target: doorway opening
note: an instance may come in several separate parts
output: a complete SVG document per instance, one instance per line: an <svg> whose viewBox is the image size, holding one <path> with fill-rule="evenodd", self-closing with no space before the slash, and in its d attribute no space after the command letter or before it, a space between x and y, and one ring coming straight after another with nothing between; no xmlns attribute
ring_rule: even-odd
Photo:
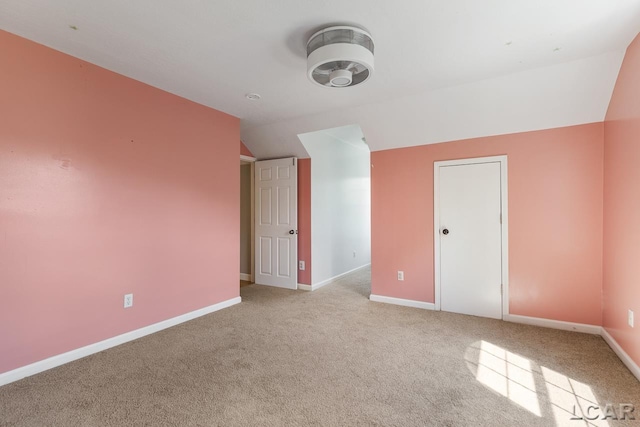
<svg viewBox="0 0 640 427"><path fill-rule="evenodd" d="M254 230L253 220L254 216L253 187L254 163L256 159L252 157L241 155L240 158L240 273L240 287L251 285L254 281L254 264L253 259L254 255L254 246L253 242Z"/></svg>
<svg viewBox="0 0 640 427"><path fill-rule="evenodd" d="M311 163L310 180L311 204L310 208L311 226L311 245L310 252L312 269L309 282L304 289L315 290L348 274L370 266L371 260L371 176L370 151L363 132L358 124L340 127L297 135L309 154Z"/></svg>

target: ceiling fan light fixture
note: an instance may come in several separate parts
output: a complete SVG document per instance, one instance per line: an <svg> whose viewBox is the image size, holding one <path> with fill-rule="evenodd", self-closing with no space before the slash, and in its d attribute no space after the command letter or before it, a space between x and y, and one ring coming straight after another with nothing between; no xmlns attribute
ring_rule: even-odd
<svg viewBox="0 0 640 427"><path fill-rule="evenodd" d="M312 82L324 87L335 88L351 87L365 82L373 75L374 67L374 43L370 34L360 28L349 26L332 26L317 32L309 38L307 45L307 75Z"/></svg>

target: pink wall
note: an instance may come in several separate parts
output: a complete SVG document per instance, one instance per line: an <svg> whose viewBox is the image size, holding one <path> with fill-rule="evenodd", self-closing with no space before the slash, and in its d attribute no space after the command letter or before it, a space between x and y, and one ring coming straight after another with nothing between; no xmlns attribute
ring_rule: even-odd
<svg viewBox="0 0 640 427"><path fill-rule="evenodd" d="M167 93L0 30L0 50L4 58L0 73L0 290L0 373L61 353L238 296L239 210L238 119ZM123 310L123 294L134 293L134 307Z"/></svg>
<svg viewBox="0 0 640 427"><path fill-rule="evenodd" d="M240 155L248 156L250 157L254 157L254 156L250 150L246 146L241 140L240 143Z"/></svg>
<svg viewBox="0 0 640 427"><path fill-rule="evenodd" d="M603 293L603 324L606 329L636 363L640 365L640 186L640 95L640 35L628 48L614 91L604 126L604 270ZM629 327L627 323L627 312L630 308L636 315L635 328Z"/></svg>
<svg viewBox="0 0 640 427"><path fill-rule="evenodd" d="M601 324L603 173L603 123L578 126L374 152L372 156L372 294L434 303L433 240L433 161L508 154L510 291L510 313L514 314L597 325ZM405 282L397 282L397 270L404 270Z"/></svg>
<svg viewBox="0 0 640 427"><path fill-rule="evenodd" d="M298 260L306 262L305 271L298 271L298 283L311 285L311 189L311 159L298 159L298 255Z"/></svg>

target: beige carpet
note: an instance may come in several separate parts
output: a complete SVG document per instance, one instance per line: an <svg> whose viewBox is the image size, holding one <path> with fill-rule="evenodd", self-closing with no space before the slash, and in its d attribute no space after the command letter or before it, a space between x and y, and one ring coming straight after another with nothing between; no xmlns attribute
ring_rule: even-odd
<svg viewBox="0 0 640 427"><path fill-rule="evenodd" d="M242 304L0 388L0 426L121 426L128 425L249 426L326 425L445 426L585 426L584 421L570 421L573 404L580 415L580 405L632 403L637 406L636 417L640 419L640 385L600 337L526 326L480 318L369 302L369 271L360 272L313 292L291 291L254 285L241 288ZM619 425L623 423L594 421L592 425ZM640 420L623 424L640 426Z"/></svg>

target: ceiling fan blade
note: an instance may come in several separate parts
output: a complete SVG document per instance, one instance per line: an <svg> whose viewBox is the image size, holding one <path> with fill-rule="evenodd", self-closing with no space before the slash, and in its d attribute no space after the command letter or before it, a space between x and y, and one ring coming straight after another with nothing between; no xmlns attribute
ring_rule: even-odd
<svg viewBox="0 0 640 427"><path fill-rule="evenodd" d="M314 74L321 75L328 75L334 70L330 69L326 69L328 70L317 68L313 71Z"/></svg>

